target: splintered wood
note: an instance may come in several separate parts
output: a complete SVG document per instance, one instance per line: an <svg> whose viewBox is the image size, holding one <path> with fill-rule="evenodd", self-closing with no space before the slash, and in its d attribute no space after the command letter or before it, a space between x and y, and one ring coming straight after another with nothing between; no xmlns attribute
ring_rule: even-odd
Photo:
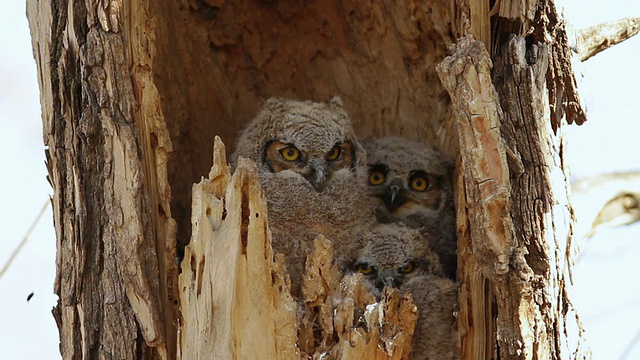
<svg viewBox="0 0 640 360"><path fill-rule="evenodd" d="M214 163L208 178L193 186L192 224L193 230L191 242L186 248L179 282L182 317L178 337L178 359L408 359L411 351L411 341L418 314L409 295L403 297L396 289L385 290L379 303L363 288L361 274L342 277L332 262L333 249L330 241L321 236L316 237L302 284L303 298L298 301L290 295L290 284L282 255L273 253L267 219L267 205L261 189L255 163L240 158L236 171L232 174L226 162L225 147L217 136L214 147Z"/></svg>
<svg viewBox="0 0 640 360"><path fill-rule="evenodd" d="M182 316L181 333L179 339L179 357L187 359L208 358L224 359L245 358L291 359L297 357L295 324L296 320L296 304L287 291L289 285L284 271L283 258L273 256L269 243L270 239L266 222L266 203L261 193L255 167L241 161L235 174L231 176L221 141L216 139L214 165L208 179L204 179L193 187L192 223L193 231L191 243L186 248L179 281Z"/></svg>
<svg viewBox="0 0 640 360"><path fill-rule="evenodd" d="M346 275L341 281L341 274L332 263L333 249L331 242L319 235L314 242L313 250L307 262L302 286L304 306L299 324L299 342L303 356L312 358L345 359L408 359L411 351L411 341L418 314L409 295L401 296L397 290L388 288L383 292L381 301L377 303L374 296L363 287L361 274Z"/></svg>

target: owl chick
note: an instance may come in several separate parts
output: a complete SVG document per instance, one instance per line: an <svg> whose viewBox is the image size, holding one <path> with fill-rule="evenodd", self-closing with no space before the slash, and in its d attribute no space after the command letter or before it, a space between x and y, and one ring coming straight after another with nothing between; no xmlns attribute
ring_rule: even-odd
<svg viewBox="0 0 640 360"><path fill-rule="evenodd" d="M416 360L429 359L450 360L459 359L457 344L458 333L455 327L455 313L457 306L458 286L448 278L431 275L423 275L412 278L399 288L402 293L411 293L419 314L412 342L412 359Z"/></svg>
<svg viewBox="0 0 640 360"><path fill-rule="evenodd" d="M384 285L398 288L402 294L411 293L419 314L412 343L413 350L412 359L456 359L456 332L454 328L455 318L454 313L457 302L457 284L442 275L442 271L437 256L431 251L421 233L415 229L408 228L401 224L380 224L365 232L358 238L361 248L351 271L362 273L365 281L365 286L379 298Z"/></svg>
<svg viewBox="0 0 640 360"><path fill-rule="evenodd" d="M376 215L380 223L400 222L429 234L432 249L439 255L445 275L455 280L457 267L457 246L452 186L450 176L452 165L437 151L423 144L398 137L385 137L374 140L368 140L363 142L367 155L369 173L367 182L374 206Z"/></svg>
<svg viewBox="0 0 640 360"><path fill-rule="evenodd" d="M245 157L257 162L261 183L267 199L269 221L274 251L285 254L286 264L292 283L292 292L297 295L302 277L305 260L310 251L313 239L320 233L333 242L338 268L344 269L356 248L353 240L362 227L370 227L375 221L364 180L366 176L365 153L355 136L351 123L340 98L335 97L329 103L305 102L275 98L269 99L239 137L233 158Z"/></svg>
<svg viewBox="0 0 640 360"><path fill-rule="evenodd" d="M390 223L386 224L378 224L369 229L364 230L357 238L357 256L350 271L363 273L366 288L378 297L385 286L400 288L413 278L425 275L434 275L442 277L444 274L438 256L430 249L428 239L420 231L408 227L400 223Z"/></svg>

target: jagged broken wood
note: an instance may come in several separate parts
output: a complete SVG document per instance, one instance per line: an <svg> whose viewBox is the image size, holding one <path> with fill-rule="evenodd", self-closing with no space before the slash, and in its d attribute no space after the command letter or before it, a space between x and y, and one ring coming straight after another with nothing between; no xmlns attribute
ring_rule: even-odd
<svg viewBox="0 0 640 360"><path fill-rule="evenodd" d="M274 256L270 246L270 236L268 232L266 203L261 192L255 168L245 162L241 162L232 177L226 162L225 149L218 138L214 150L214 163L208 179L204 179L193 187L192 227L192 240L186 248L179 281L182 321L178 342L179 354L182 359L195 359L199 356L224 359L245 358L293 359L300 355L296 345L296 304L289 292L282 256Z"/></svg>
<svg viewBox="0 0 640 360"><path fill-rule="evenodd" d="M300 359L304 358L361 359L409 359L411 341L418 314L410 295L401 296L397 290L387 289L379 302L363 288L361 274L343 277L332 262L333 250L331 243L321 235L317 237L306 266L303 282L303 298L296 302L290 294L290 284L282 255L272 253L266 201L261 190L255 163L241 158L233 176L226 162L225 147L217 137L214 147L214 163L208 178L193 186L192 240L186 248L179 283L182 318L178 331L178 359L216 358L227 359L237 358Z"/></svg>

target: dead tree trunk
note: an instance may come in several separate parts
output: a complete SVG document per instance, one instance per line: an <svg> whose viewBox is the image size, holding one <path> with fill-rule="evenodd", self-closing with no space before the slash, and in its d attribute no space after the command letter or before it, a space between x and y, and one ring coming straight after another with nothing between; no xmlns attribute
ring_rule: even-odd
<svg viewBox="0 0 640 360"><path fill-rule="evenodd" d="M176 322L178 318L177 301L171 293L178 276L175 258L175 222L171 217L171 192L167 180L167 155L172 149L161 107L160 95L153 80L154 42L146 9L136 4L44 1L28 3L28 14L33 32L33 47L40 74L41 102L49 179L54 189L53 204L57 243L57 271L55 291L61 299L53 312L60 332L62 357L66 359L111 358L127 359L142 358L175 358Z"/></svg>
<svg viewBox="0 0 640 360"><path fill-rule="evenodd" d="M343 288L353 303L341 311L324 313L322 333L338 339L338 346L310 341L309 329L297 329L281 261L271 255L263 203L256 197L255 176L249 166L232 176L225 168L220 146L211 173L213 138L218 134L229 146L265 98L276 96L321 101L340 94L360 136L400 135L434 145L459 162L456 169L460 292L458 323L462 358L587 358L580 323L570 301L572 255L572 221L562 154L563 126L585 121L575 90L566 35L551 0L529 2L476 0L396 1L243 1L137 2L127 0L71 2L28 0L28 11L39 74L44 131L58 245L56 292L61 298L54 312L60 333L62 354L65 359L112 358L141 359L236 357L270 354L279 358L296 358L324 350L337 359L406 358L411 332L410 300L390 294L383 305L387 323L396 325L364 336L351 330L353 310L369 301L355 280ZM248 308L234 299L259 299L262 317L246 322ZM309 283L309 293L317 307L325 306L326 294ZM318 238L316 269L330 253ZM330 268L324 268L325 283L337 285L339 280ZM254 327L261 327L260 341L245 341ZM179 282L176 258L184 255ZM231 274L221 271L220 264L233 264Z"/></svg>

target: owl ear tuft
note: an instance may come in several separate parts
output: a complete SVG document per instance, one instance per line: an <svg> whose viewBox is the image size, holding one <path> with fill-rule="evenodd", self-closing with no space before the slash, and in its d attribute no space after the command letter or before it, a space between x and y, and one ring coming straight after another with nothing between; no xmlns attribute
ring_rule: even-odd
<svg viewBox="0 0 640 360"><path fill-rule="evenodd" d="M334 96L330 101L330 102L331 107L338 107L343 108L344 106L343 102L340 96Z"/></svg>

